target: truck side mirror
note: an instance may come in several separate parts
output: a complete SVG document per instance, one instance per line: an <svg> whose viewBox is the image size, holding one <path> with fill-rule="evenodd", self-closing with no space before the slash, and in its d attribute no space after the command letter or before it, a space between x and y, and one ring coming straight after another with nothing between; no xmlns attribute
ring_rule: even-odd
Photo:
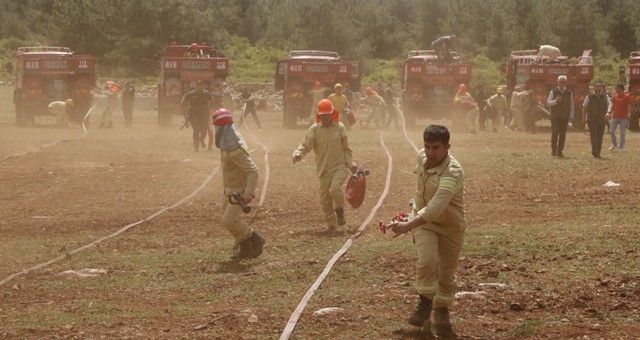
<svg viewBox="0 0 640 340"><path fill-rule="evenodd" d="M620 77L624 77L625 75L625 66L619 66L619 75Z"/></svg>
<svg viewBox="0 0 640 340"><path fill-rule="evenodd" d="M507 67L504 63L500 65L500 72L502 76L504 76L507 70Z"/></svg>

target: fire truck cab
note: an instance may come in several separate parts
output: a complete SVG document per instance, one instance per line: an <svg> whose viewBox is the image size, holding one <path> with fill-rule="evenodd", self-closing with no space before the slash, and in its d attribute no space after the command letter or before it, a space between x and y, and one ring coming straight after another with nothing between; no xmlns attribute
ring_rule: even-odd
<svg viewBox="0 0 640 340"><path fill-rule="evenodd" d="M453 106L453 99L459 85L465 83L468 87L472 74L472 67L471 63L461 61L460 55L456 52L450 51L452 62L446 62L440 61L435 50L415 50L410 52L400 68L401 87L403 91L403 104L406 126L414 126L417 116L423 116L436 119L449 117Z"/></svg>
<svg viewBox="0 0 640 340"><path fill-rule="evenodd" d="M16 52L16 86L14 92L14 100L16 115L16 125L21 126L29 126L35 124L35 117L48 115L47 105L53 101L64 101L71 98L75 103L69 110L70 120L78 124L82 122L91 106L93 98L92 92L95 82L95 73L93 59L91 55L75 55L68 47L35 46L33 47L19 47Z"/></svg>
<svg viewBox="0 0 640 340"><path fill-rule="evenodd" d="M573 126L579 129L584 129L585 124L582 120L581 107L583 100L590 93L589 84L594 76L594 68L590 50L585 50L581 56L575 61L570 60L567 56L559 56L555 62L549 61L547 56L541 57L537 56L537 50L512 51L508 64L502 67L501 71L507 80L507 89L510 94L516 85L520 85L523 90L531 90L537 100L541 105L546 106L546 101L550 91L557 86L557 78L561 75L567 75L567 87L574 93L574 104L575 110Z"/></svg>
<svg viewBox="0 0 640 340"><path fill-rule="evenodd" d="M640 131L640 58L640 51L632 51L628 59L628 70L627 77L628 91L631 98L631 108L629 124L629 129L633 131Z"/></svg>
<svg viewBox="0 0 640 340"><path fill-rule="evenodd" d="M205 44L178 45L172 42L169 46L165 47L160 66L160 73L161 83L157 85L158 93L158 118L160 126L169 126L173 115L183 115L180 103L182 97L194 89L196 81L200 80L204 82L205 89L215 94L220 91L219 85L225 80L229 72L229 61L224 54L213 46Z"/></svg>
<svg viewBox="0 0 640 340"><path fill-rule="evenodd" d="M336 83L349 84L352 91L359 91L361 86L361 75L358 61L343 61L337 52L310 50L289 51L287 58L277 62L275 77L275 90L283 90L283 126L287 128L296 128L298 118L305 118L309 116L313 105L311 91L315 83L319 82L327 91L325 98Z"/></svg>

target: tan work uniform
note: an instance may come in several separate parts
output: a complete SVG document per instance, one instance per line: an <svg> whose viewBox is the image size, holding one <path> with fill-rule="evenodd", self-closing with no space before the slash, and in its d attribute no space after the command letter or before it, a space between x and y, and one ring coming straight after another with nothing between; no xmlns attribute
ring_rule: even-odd
<svg viewBox="0 0 640 340"><path fill-rule="evenodd" d="M332 102L333 108L339 112L339 121L342 122L347 130L350 130L351 126L347 116L346 117L345 108L349 107L349 102L344 94L340 95L333 93L327 99Z"/></svg>
<svg viewBox="0 0 640 340"><path fill-rule="evenodd" d="M53 101L48 105L48 109L49 113L57 117L57 125L61 126L65 126L67 121L67 105L65 101Z"/></svg>
<svg viewBox="0 0 640 340"><path fill-rule="evenodd" d="M479 116L479 109L476 105L476 107L465 112L465 123L469 131L476 131L476 122ZM454 98L462 101L466 100L475 102L474 98L467 92L463 93L457 92Z"/></svg>
<svg viewBox="0 0 640 340"><path fill-rule="evenodd" d="M221 151L222 168L223 174L224 197L223 206L222 226L229 231L239 243L250 237L253 231L249 225L240 219L242 212L242 208L238 205L233 205L229 203L228 198L231 193L236 192L245 195L250 195L255 196L259 175L257 168L246 149L245 144L231 151Z"/></svg>
<svg viewBox="0 0 640 340"><path fill-rule="evenodd" d="M449 154L440 164L433 168L427 170L427 160L424 149L418 152L416 170L418 177L415 205L411 214L412 218L418 215L427 222L413 230L413 237L417 252L417 266L416 289L419 294L433 300L434 307L448 307L453 301L456 290L455 273L463 243L466 226L463 195L464 191L464 173L459 163Z"/></svg>
<svg viewBox="0 0 640 340"><path fill-rule="evenodd" d="M335 213L335 209L344 208L344 195L341 188L349 173L349 168L353 166L352 157L352 151L348 144L347 134L345 126L341 123L332 122L329 126L325 126L321 123L314 123L308 130L305 136L304 140L294 152L293 155L302 157L312 150L315 155L316 166L320 184L320 197L326 223L328 227L333 227L337 226L337 218Z"/></svg>
<svg viewBox="0 0 640 340"><path fill-rule="evenodd" d="M514 123L513 121L512 125L515 125L515 129L524 129L525 127L524 122L524 118L522 110L522 105L523 101L522 97L525 92L518 91L514 91L512 94L510 106L510 110L513 116Z"/></svg>
<svg viewBox="0 0 640 340"><path fill-rule="evenodd" d="M491 118L493 130L495 131L499 130L501 125L500 123L500 119L504 112L507 107L506 96L499 94L495 94L487 100L493 111L492 117Z"/></svg>

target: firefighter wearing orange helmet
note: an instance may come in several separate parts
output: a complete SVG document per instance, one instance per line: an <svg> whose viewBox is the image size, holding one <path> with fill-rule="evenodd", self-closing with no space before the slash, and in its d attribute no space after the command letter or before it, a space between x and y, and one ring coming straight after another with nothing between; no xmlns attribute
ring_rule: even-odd
<svg viewBox="0 0 640 340"><path fill-rule="evenodd" d="M460 115L464 114L464 119L469 133L476 133L476 121L479 115L479 109L477 104L475 100L467 90L467 86L465 84L461 84L458 86L458 90L454 98L453 102L456 110Z"/></svg>
<svg viewBox="0 0 640 340"><path fill-rule="evenodd" d="M347 132L345 127L342 123L333 121L332 116L336 114L332 103L327 99L318 101L317 114L321 121L313 124L306 133L303 141L293 153L293 163L301 161L306 154L313 150L315 155L316 167L320 185L320 198L326 224L330 231L335 231L338 227L346 224L344 212L344 195L342 187L350 171L354 172L357 168L352 159L352 151L348 144Z"/></svg>
<svg viewBox="0 0 640 340"><path fill-rule="evenodd" d="M99 127L112 128L113 126L112 118L113 112L116 108L118 103L118 94L120 91L119 87L112 81L107 81L105 84L107 103L105 108L102 114L102 119Z"/></svg>

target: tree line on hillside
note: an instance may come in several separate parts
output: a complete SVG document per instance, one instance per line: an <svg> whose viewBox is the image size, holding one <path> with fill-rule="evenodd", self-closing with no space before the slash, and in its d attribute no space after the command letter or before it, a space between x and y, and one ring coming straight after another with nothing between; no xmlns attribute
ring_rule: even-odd
<svg viewBox="0 0 640 340"><path fill-rule="evenodd" d="M94 55L101 75L153 76L157 72L159 52L172 40L183 44L206 41L220 47L232 61L241 61L236 66L251 67L257 64L269 64L268 69L290 49L314 49L338 51L344 58L364 61L366 66L372 60L401 60L409 50L429 48L431 41L442 35L455 34L459 38L455 47L467 60L482 55L494 62L503 62L512 50L531 49L541 44L557 45L566 56L579 56L583 49L592 49L597 59L617 60L626 58L629 52L639 47L640 34L640 1L628 0L311 0L76 0L0 0L0 59L6 61L12 58L17 47L29 45L58 45L67 46L78 52ZM265 81L273 73L264 71Z"/></svg>

